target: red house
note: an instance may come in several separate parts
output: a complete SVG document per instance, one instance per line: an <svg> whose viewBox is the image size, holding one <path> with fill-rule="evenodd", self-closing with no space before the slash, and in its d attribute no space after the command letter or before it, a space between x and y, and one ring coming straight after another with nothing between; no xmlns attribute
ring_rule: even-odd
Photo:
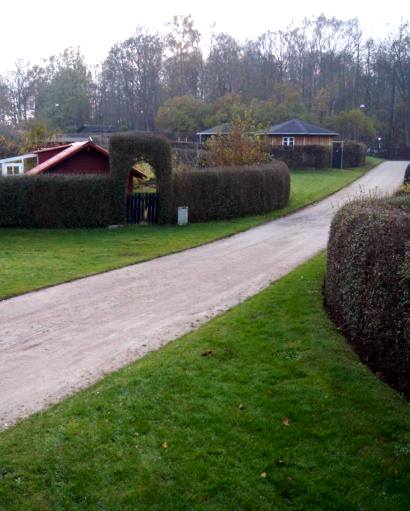
<svg viewBox="0 0 410 511"><path fill-rule="evenodd" d="M70 175L75 174L97 174L106 175L110 173L109 154L107 150L91 141L78 142L37 150L32 153L37 156L37 164L31 169L26 172L26 175L36 175L45 173L50 174ZM130 170L128 186L128 192L132 193L132 178L147 178L146 174L134 166Z"/></svg>

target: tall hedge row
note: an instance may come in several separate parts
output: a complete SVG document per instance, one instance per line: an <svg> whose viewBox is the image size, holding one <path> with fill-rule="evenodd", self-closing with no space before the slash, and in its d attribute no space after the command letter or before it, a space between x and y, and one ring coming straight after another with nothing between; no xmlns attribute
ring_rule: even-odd
<svg viewBox="0 0 410 511"><path fill-rule="evenodd" d="M331 167L332 151L331 146L317 145L307 145L303 146L274 146L270 147L270 153L274 158L284 162L292 169L305 169L309 168L318 169Z"/></svg>
<svg viewBox="0 0 410 511"><path fill-rule="evenodd" d="M367 146L362 143L348 141L344 143L343 150L343 168L347 168L364 166L366 162Z"/></svg>
<svg viewBox="0 0 410 511"><path fill-rule="evenodd" d="M0 226L39 227L96 227L125 222L127 188L130 170L137 160L143 160L151 164L156 174L159 197L159 223L170 223L176 220L176 207L187 204L190 208L190 221L205 221L209 219L221 219L268 212L288 204L290 182L288 166L281 162L272 162L261 168L248 167L240 169L211 169L195 170L172 177L172 157L169 143L161 137L143 134L115 134L110 140L110 176L82 175L63 176L48 175L0 178Z"/></svg>
<svg viewBox="0 0 410 511"><path fill-rule="evenodd" d="M178 206L189 206L189 222L201 222L239 217L249 215L266 213L288 205L290 190L290 176L288 167L282 162L271 162L262 165L233 168L218 168L196 169L189 171L174 173L173 177L174 211L176 220L176 211Z"/></svg>
<svg viewBox="0 0 410 511"><path fill-rule="evenodd" d="M315 169L330 168L332 165L332 145L306 145L304 146L273 146L269 148L270 153L274 158L284 162L292 169ZM343 152L343 168L347 168L364 166L366 161L367 148L365 144L348 141L344 143Z"/></svg>
<svg viewBox="0 0 410 511"><path fill-rule="evenodd" d="M172 175L172 163L171 148L169 142L163 137L144 134L123 133L114 135L110 139L110 166L112 176L116 184L115 189L116 213L115 223L124 223L126 212L126 196L129 173L136 161L143 160L150 164L154 169L156 175L157 185L157 191L159 194L159 223L170 223L173 218Z"/></svg>
<svg viewBox="0 0 410 511"><path fill-rule="evenodd" d="M329 313L365 362L386 381L410 398L410 196L403 195L388 199L360 201L347 205L338 212L332 223L328 248L328 266L325 284L325 300Z"/></svg>
<svg viewBox="0 0 410 511"><path fill-rule="evenodd" d="M97 227L106 226L111 223L115 213L115 205L113 199L113 180L108 176L78 175L74 176L40 175L41 176L0 177L0 227L13 226L31 228Z"/></svg>

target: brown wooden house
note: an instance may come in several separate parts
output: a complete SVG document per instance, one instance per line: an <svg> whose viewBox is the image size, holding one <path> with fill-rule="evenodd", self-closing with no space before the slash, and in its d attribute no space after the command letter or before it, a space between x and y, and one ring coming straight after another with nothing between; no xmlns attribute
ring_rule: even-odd
<svg viewBox="0 0 410 511"><path fill-rule="evenodd" d="M272 125L265 129L254 132L249 132L250 135L255 135L264 137L269 145L276 146L292 146L315 145L331 145L334 139L338 137L338 133L332 131L298 119L293 119L282 123L274 125ZM213 127L197 133L198 141L200 145L212 136L223 136L229 133L230 129L230 124L226 123L221 125Z"/></svg>
<svg viewBox="0 0 410 511"><path fill-rule="evenodd" d="M274 146L293 146L316 145L331 145L337 136L338 138L338 133L329 130L298 119L293 119L279 124L273 125L264 130L260 130L259 134L265 137L268 144Z"/></svg>

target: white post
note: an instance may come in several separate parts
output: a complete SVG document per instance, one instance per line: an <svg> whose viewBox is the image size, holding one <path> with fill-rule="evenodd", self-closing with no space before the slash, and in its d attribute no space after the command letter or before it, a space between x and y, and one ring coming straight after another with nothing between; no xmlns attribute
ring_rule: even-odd
<svg viewBox="0 0 410 511"><path fill-rule="evenodd" d="M188 223L188 207L186 206L182 206L184 207L178 207L178 225L180 226L189 224Z"/></svg>

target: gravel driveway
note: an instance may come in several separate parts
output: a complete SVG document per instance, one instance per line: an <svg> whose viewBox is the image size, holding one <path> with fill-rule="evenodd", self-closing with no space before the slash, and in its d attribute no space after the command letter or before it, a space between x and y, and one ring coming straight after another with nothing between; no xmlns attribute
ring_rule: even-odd
<svg viewBox="0 0 410 511"><path fill-rule="evenodd" d="M336 209L350 198L366 191L392 192L402 181L407 162L385 162L348 187L323 201L293 214L231 237L179 253L13 298L0 302L0 430L19 418L29 415L96 381L104 375L194 329L214 316L239 303L290 271L326 246L330 221Z"/></svg>

